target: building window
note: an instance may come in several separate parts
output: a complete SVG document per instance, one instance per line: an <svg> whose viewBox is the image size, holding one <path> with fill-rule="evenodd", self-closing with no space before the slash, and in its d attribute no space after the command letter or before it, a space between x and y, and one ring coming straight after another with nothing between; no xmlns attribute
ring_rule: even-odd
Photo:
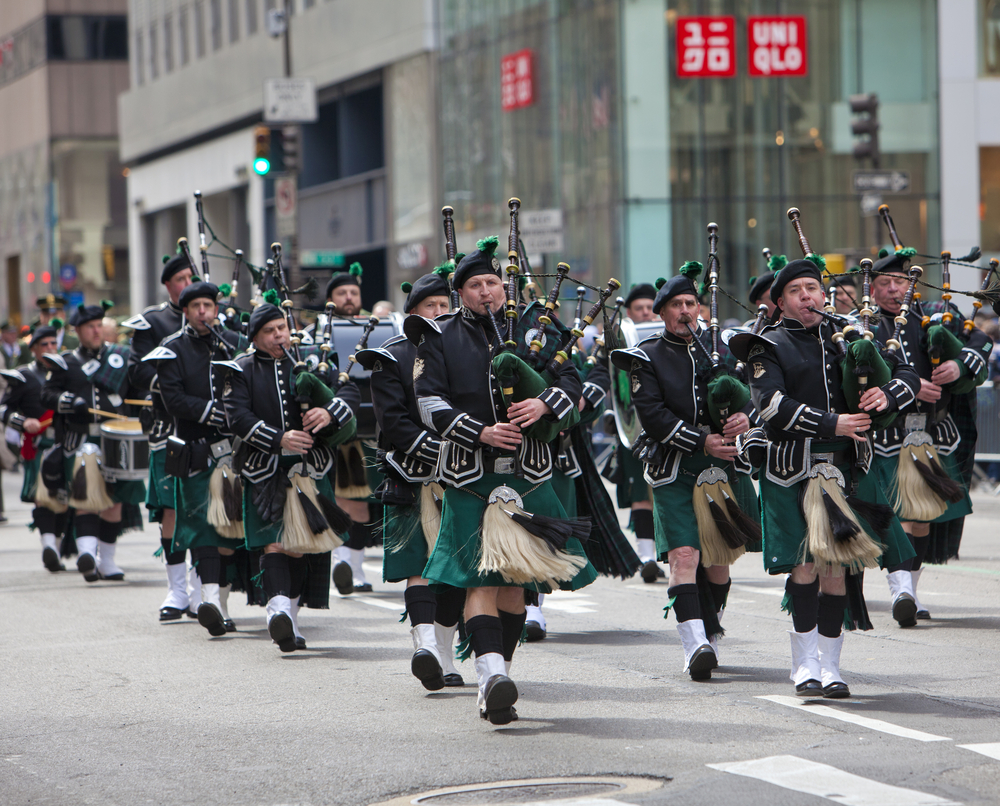
<svg viewBox="0 0 1000 806"><path fill-rule="evenodd" d="M980 39L980 76L985 77L1000 77L1000 0L979 0L981 34Z"/></svg>
<svg viewBox="0 0 1000 806"><path fill-rule="evenodd" d="M144 58L143 33L139 28L135 32L135 81L138 86L143 85L145 81L144 68Z"/></svg>
<svg viewBox="0 0 1000 806"><path fill-rule="evenodd" d="M180 52L179 57L180 65L185 66L189 61L190 55L189 51L188 12L187 6L182 6L179 11L178 18L178 39Z"/></svg>
<svg viewBox="0 0 1000 806"><path fill-rule="evenodd" d="M194 11L196 55L197 58L203 58L206 54L206 44L204 6L204 0L195 0L194 7Z"/></svg>
<svg viewBox="0 0 1000 806"><path fill-rule="evenodd" d="M258 27L258 8L259 0L246 0L246 26L248 36L257 33Z"/></svg>
<svg viewBox="0 0 1000 806"><path fill-rule="evenodd" d="M238 6L239 0L229 0L228 7L228 19L229 41L231 45L239 40L239 19Z"/></svg>
<svg viewBox="0 0 1000 806"><path fill-rule="evenodd" d="M221 0L210 0L210 28L211 44L213 51L219 50L222 45L222 9Z"/></svg>
<svg viewBox="0 0 1000 806"><path fill-rule="evenodd" d="M127 37L127 18L123 16L59 15L46 17L47 59L55 61L113 60L128 60Z"/></svg>
<svg viewBox="0 0 1000 806"><path fill-rule="evenodd" d="M158 34L157 24L155 21L150 24L149 34L150 50L150 79L155 81L158 77L159 69L159 57Z"/></svg>
<svg viewBox="0 0 1000 806"><path fill-rule="evenodd" d="M171 14L166 14L163 19L163 31L164 67L165 73L170 73L174 68L173 31L173 20Z"/></svg>

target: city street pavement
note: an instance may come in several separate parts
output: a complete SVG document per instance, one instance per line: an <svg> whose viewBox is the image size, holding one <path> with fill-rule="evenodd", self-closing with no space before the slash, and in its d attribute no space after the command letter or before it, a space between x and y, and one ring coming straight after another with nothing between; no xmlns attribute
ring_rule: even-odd
<svg viewBox="0 0 1000 806"><path fill-rule="evenodd" d="M790 618L780 611L783 579L764 575L759 555L746 555L735 565L719 668L710 682L694 683L681 672L682 655L673 619L662 620L667 584L602 579L580 592L547 597L548 638L519 648L511 672L519 687L519 722L497 729L478 719L472 663L460 664L468 687L427 694L408 671L412 647L407 625L400 624L403 586L382 584L377 550L365 565L374 593L333 598L329 611L301 611L308 650L283 656L267 637L263 612L235 596L229 605L239 632L214 640L195 621L157 623L165 582L154 528L123 537L117 556L127 581L87 584L74 569L53 575L42 568L38 535L26 529L30 511L16 500L20 477L3 473L10 525L0 527L0 597L3 649L0 655L0 804L407 804L423 792L460 785L525 779L611 776L619 781L558 787L542 785L426 799L427 804L539 802L557 795L578 804L795 805L907 806L1000 803L1000 549L997 544L1000 500L976 493L976 513L967 523L960 560L926 569L918 592L934 619L902 631L890 618L884 573L866 573L866 593L875 630L846 637L842 666L854 696L848 701L801 703L788 679Z"/></svg>

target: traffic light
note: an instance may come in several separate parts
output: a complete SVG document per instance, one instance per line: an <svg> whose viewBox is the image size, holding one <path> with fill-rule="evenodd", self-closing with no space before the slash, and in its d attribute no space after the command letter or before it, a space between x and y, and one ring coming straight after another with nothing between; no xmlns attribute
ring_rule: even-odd
<svg viewBox="0 0 1000 806"><path fill-rule="evenodd" d="M878 96L874 93L863 94L850 96L849 101L851 112L855 115L862 115L862 117L851 122L852 135L861 136L861 140L855 143L853 150L854 157L858 159L871 158L873 167L878 168L880 160L878 108L879 104Z"/></svg>
<svg viewBox="0 0 1000 806"><path fill-rule="evenodd" d="M297 173L299 170L299 127L295 125L285 125L282 130L283 162L285 172L290 173Z"/></svg>
<svg viewBox="0 0 1000 806"><path fill-rule="evenodd" d="M262 176L266 175L270 172L271 131L269 127L262 125L257 125L254 130L255 152L253 163L253 169L255 173Z"/></svg>

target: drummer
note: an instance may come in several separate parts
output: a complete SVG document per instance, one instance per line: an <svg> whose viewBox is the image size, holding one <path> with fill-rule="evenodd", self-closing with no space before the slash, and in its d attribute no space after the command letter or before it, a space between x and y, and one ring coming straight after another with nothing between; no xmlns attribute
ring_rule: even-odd
<svg viewBox="0 0 1000 806"><path fill-rule="evenodd" d="M126 481L107 484L101 474L100 424L110 417L123 417L125 413L124 395L128 387L128 348L103 342L102 320L111 303L105 301L100 305L78 306L70 319L81 347L71 352L63 352L51 372L42 392L42 405L56 412L57 438L65 456L67 478L70 484L70 505L76 509L74 525L79 556L76 566L88 583L101 579L124 580L124 573L115 561L117 538L123 526L123 504L139 505L145 498L145 487L142 481Z"/></svg>
<svg viewBox="0 0 1000 806"><path fill-rule="evenodd" d="M651 490L644 478L644 466L635 458L630 450L619 444L618 449L618 461L621 477L617 487L617 502L619 508L629 508L631 515L630 525L635 533L639 557L642 563L640 574L645 583L653 583L666 577L665 571L656 563L657 553L654 534L653 507ZM650 283L633 285L625 300L625 311L628 318L636 324L655 320L653 306L657 293L656 288Z"/></svg>

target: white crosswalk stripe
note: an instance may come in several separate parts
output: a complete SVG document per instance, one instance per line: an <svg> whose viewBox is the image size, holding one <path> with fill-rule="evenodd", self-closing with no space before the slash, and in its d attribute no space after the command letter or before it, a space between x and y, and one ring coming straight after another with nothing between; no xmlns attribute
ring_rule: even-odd
<svg viewBox="0 0 1000 806"><path fill-rule="evenodd" d="M794 697L778 695L762 695L757 698L820 716L858 725L879 732L924 742L953 741L949 738L903 727L884 721L847 712L824 704L805 702Z"/></svg>

